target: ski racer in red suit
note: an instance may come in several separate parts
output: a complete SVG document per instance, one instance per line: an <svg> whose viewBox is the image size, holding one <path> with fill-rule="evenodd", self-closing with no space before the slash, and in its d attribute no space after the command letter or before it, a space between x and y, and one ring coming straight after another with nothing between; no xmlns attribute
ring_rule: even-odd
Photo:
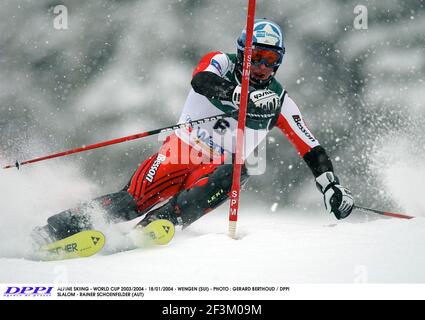
<svg viewBox="0 0 425 320"><path fill-rule="evenodd" d="M188 127L177 130L167 137L159 151L143 162L122 191L100 197L78 207L60 213L49 218L46 226L37 228L33 233L36 240L41 238L45 241L59 240L82 230L91 228L92 224L91 217L85 213L87 207L100 204L106 213L106 217L111 223L143 217L139 224L143 226L156 219L166 219L177 225L187 226L227 200L231 188L237 119L241 88L241 77L246 35L245 29L237 41L237 54L228 54L217 51L209 53L202 58L193 73L192 88L189 93L180 118L180 123L228 112L231 117L213 122L207 122L192 128ZM333 166L325 150L307 127L297 105L274 77L283 59L285 52L283 33L277 23L264 19L256 19L254 25L253 43L249 97L246 124L244 159L248 157L266 136L270 130L276 127L287 137L310 168L315 178L318 189L323 193L326 210L334 214L337 219L343 219L351 213L353 206L353 198L349 190L341 186L338 179L333 172ZM248 173L244 165L240 183L245 183L248 177Z"/></svg>

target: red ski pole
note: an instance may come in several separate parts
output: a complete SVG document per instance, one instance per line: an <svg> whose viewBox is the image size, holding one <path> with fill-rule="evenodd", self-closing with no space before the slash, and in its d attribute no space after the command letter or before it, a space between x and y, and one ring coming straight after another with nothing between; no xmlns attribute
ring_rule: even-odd
<svg viewBox="0 0 425 320"><path fill-rule="evenodd" d="M385 216L394 218L407 219L412 219L415 217L407 215L398 213L394 213L382 211L377 210L363 207L357 206L355 204L354 208L361 211L368 213L373 213Z"/></svg>
<svg viewBox="0 0 425 320"><path fill-rule="evenodd" d="M236 153L233 168L233 178L230 196L229 225L229 236L232 238L236 238L236 226L238 214L240 191L240 184L241 170L243 162L244 140L247 104L251 62L253 30L256 0L249 0L246 27L246 40L244 52L241 95L238 120L238 127L236 135Z"/></svg>
<svg viewBox="0 0 425 320"><path fill-rule="evenodd" d="M54 154L40 157L33 159L20 162L16 161L15 164L11 164L3 166L3 169L6 169L14 167L18 168L23 165L29 164L55 158L69 155L98 148L120 143L158 134L163 132L172 131L177 129L204 123L210 121L231 117L236 111L226 114L217 115L191 121L175 125L153 130L144 132L115 139L101 142L94 144Z"/></svg>

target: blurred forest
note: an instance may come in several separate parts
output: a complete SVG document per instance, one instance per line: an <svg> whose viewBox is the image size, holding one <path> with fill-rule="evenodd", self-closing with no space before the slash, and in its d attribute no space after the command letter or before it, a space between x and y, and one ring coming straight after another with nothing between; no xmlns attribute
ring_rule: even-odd
<svg viewBox="0 0 425 320"><path fill-rule="evenodd" d="M247 1L208 0L59 0L3 0L0 5L0 149L2 161L13 162L43 155L176 123L190 87L191 73L202 55L213 50L236 52L236 40L245 24ZM301 110L310 128L330 155L342 184L350 188L358 199L369 205L380 203L396 206L382 190L382 182L377 173L394 154L421 156L425 155L423 126L425 91L424 83L425 0L353 1L346 0L300 1L257 0L257 16L270 18L280 24L284 30L287 53L277 76ZM275 129L267 140L267 173L252 177L246 191L271 204L304 206L310 203L321 203L311 172L279 130ZM100 193L117 192L125 185L140 162L157 150L160 145L156 136L50 161L77 162L85 176L98 184ZM54 29L55 10L56 5L64 5L68 10L68 29L60 30ZM357 30L353 25L356 5L364 5L368 10L368 28Z"/></svg>

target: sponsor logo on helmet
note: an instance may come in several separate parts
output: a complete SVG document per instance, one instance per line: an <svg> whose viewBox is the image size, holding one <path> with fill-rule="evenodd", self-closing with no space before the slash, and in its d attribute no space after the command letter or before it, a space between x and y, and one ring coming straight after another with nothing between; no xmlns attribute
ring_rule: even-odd
<svg viewBox="0 0 425 320"><path fill-rule="evenodd" d="M159 167L164 160L165 162L166 157L165 155L159 154L158 154L157 158L152 165L149 170L148 173L145 178L147 181L152 182L156 174Z"/></svg>
<svg viewBox="0 0 425 320"><path fill-rule="evenodd" d="M281 37L277 29L272 27L270 24L263 24L256 28L255 33L256 42L263 44L266 44L276 46L280 46Z"/></svg>
<svg viewBox="0 0 425 320"><path fill-rule="evenodd" d="M298 115L293 115L293 118L297 126L304 134L310 141L315 142L316 140L308 130L307 130L303 127L301 117Z"/></svg>

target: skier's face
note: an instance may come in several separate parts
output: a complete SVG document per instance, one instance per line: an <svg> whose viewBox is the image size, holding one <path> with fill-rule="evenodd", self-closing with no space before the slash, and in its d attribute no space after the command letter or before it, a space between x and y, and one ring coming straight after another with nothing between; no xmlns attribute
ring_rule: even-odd
<svg viewBox="0 0 425 320"><path fill-rule="evenodd" d="M263 63L256 65L251 65L251 77L255 80L260 80L265 81L269 79L272 74L274 70L272 67L268 67Z"/></svg>

